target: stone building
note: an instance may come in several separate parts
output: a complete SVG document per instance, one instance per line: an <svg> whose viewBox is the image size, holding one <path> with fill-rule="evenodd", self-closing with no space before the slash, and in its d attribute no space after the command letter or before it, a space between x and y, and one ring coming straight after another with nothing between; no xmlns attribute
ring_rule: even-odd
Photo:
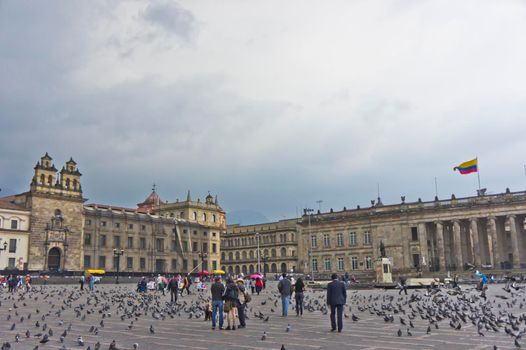
<svg viewBox="0 0 526 350"><path fill-rule="evenodd" d="M226 235L222 237L221 244L221 253L222 269L229 273L236 273L251 274L256 272L269 273L289 272L297 270L297 264L298 260L297 253L297 219L289 219L276 222L263 224L242 226L238 225L229 225L227 231ZM259 247L259 267L258 264L258 245Z"/></svg>
<svg viewBox="0 0 526 350"><path fill-rule="evenodd" d="M27 268L28 260L29 234L30 212L24 207L13 203L15 196L0 198L0 270L5 269L18 269L22 270Z"/></svg>
<svg viewBox="0 0 526 350"><path fill-rule="evenodd" d="M22 231L16 233L20 242L17 249L17 255L22 254L16 263L16 268L34 271L59 270L68 271L80 271L90 268L125 271L142 273L155 272L193 272L210 267L214 270L220 266L220 237L226 230L225 213L212 196L208 195L204 203L192 201L189 194L186 201L171 203L161 201L154 189L146 200L133 209L97 204L85 204L77 165L71 158L59 172L47 152L36 165L29 191L15 196L0 198L0 239L7 239L15 233L5 225L14 225L12 217L16 215ZM11 261L0 268L11 267ZM25 248L25 255L21 252Z"/></svg>
<svg viewBox="0 0 526 350"><path fill-rule="evenodd" d="M383 242L387 256L392 260L393 270L401 272L462 270L472 265L481 268L518 268L526 266L526 241L524 223L526 215L526 192L511 193L508 189L505 194L487 195L457 199L453 195L450 200L422 201L392 205L384 205L379 201L369 208L338 211L304 216L298 225L299 237L298 241L299 259L298 265L307 273L327 274L333 271L360 271L373 269L374 262L379 256L379 244Z"/></svg>

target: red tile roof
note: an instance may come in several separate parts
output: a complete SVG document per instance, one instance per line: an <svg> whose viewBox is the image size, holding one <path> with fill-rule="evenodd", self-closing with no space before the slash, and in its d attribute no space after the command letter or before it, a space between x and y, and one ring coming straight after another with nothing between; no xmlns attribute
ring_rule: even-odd
<svg viewBox="0 0 526 350"><path fill-rule="evenodd" d="M29 211L28 209L21 205L14 203L15 197L16 196L9 196L1 198L0 199L0 208L3 209L16 210L25 211Z"/></svg>

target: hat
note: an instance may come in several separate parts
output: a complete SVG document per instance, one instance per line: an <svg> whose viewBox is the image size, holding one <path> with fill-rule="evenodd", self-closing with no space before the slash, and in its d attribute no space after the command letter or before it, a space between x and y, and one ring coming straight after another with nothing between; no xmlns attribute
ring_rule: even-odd
<svg viewBox="0 0 526 350"><path fill-rule="evenodd" d="M236 282L240 282L244 283L244 280L242 278L238 278L236 281Z"/></svg>

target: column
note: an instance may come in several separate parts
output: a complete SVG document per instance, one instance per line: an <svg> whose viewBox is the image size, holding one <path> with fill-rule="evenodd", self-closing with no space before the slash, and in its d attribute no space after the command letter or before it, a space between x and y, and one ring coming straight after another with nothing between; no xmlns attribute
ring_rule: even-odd
<svg viewBox="0 0 526 350"><path fill-rule="evenodd" d="M463 270L462 254L461 239L460 224L458 220L454 220L453 223L453 250L455 258L456 265L456 269L459 270Z"/></svg>
<svg viewBox="0 0 526 350"><path fill-rule="evenodd" d="M492 263L494 268L500 268L500 258L497 235L496 220L495 216L489 216L487 219L487 230L488 234L489 250Z"/></svg>
<svg viewBox="0 0 526 350"><path fill-rule="evenodd" d="M443 230L444 230L442 222L439 221L439 222L434 223L436 224L437 244L437 248L439 256L439 270L443 271L445 268L445 264L444 243L444 238L443 234L444 234Z"/></svg>
<svg viewBox="0 0 526 350"><path fill-rule="evenodd" d="M420 248L420 252L421 257L420 259L421 269L423 272L424 268L428 271L429 261L428 253L427 234L427 229L425 221L424 223L419 223L418 225L418 229ZM424 260L425 262L425 266L421 264Z"/></svg>
<svg viewBox="0 0 526 350"><path fill-rule="evenodd" d="M519 268L520 266L519 246L518 243L517 228L516 224L515 215L509 215L508 218L508 223L510 227L510 235L512 247L513 261L513 268Z"/></svg>
<svg viewBox="0 0 526 350"><path fill-rule="evenodd" d="M472 218L471 221L471 236L472 248L474 265L478 267L482 266L481 265L481 254L478 227L477 218Z"/></svg>

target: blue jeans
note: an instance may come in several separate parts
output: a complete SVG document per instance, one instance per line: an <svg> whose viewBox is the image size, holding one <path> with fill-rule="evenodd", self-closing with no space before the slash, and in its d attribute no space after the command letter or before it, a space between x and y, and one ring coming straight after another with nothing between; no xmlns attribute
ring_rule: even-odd
<svg viewBox="0 0 526 350"><path fill-rule="evenodd" d="M288 314L288 310L290 302L290 295L282 295L282 316L287 316Z"/></svg>
<svg viewBox="0 0 526 350"><path fill-rule="evenodd" d="M216 320L217 312L219 312L219 327L223 327L224 317L224 305L222 300L216 300L212 301L212 327L216 327Z"/></svg>

